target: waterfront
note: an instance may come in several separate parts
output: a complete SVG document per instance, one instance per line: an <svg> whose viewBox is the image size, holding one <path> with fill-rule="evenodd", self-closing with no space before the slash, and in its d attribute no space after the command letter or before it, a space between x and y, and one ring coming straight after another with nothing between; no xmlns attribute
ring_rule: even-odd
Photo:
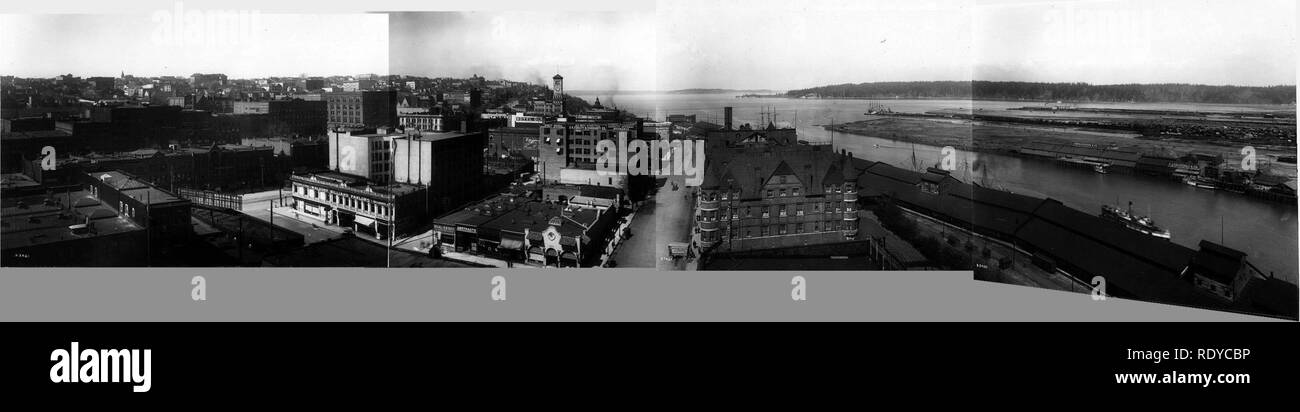
<svg viewBox="0 0 1300 412"><path fill-rule="evenodd" d="M1174 181L1143 176L1111 174L1103 175L1086 170L1063 167L1050 161L986 153L971 153L958 150L959 164L975 165L975 171L954 173L957 178L1028 195L1054 198L1071 207L1093 214L1099 213L1102 204L1112 204L1124 207L1132 200L1135 213L1151 216L1158 224L1172 231L1172 241L1194 249L1201 239L1215 241L1245 252L1260 270L1292 283L1297 283L1297 215L1295 205L1282 204L1225 192L1199 189ZM699 120L722 124L722 107L733 106L736 124L758 124L765 111L776 110L778 123L794 125L802 141L829 142L833 136L821 126L867 119L868 100L839 100L760 98L736 98L730 94L681 95L669 94L630 94L612 96L619 108L641 115L663 120L668 114L696 114ZM881 138L837 133L833 137L835 148L853 152L855 156L908 168L929 166L937 162L942 148ZM940 109L969 109L973 102L965 100L876 100L896 112L920 113ZM1112 106L1116 108L1166 110L1245 111L1278 108L1258 105L1141 104L1125 103ZM1036 105L1042 103L1015 101L977 101L973 106L990 110ZM611 96L581 95L588 100L598 97L607 102ZM1087 104L1080 107L1113 107L1105 104Z"/></svg>

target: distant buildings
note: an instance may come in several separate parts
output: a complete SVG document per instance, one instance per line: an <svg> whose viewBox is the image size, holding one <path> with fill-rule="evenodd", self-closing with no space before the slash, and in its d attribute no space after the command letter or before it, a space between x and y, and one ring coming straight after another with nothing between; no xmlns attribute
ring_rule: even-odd
<svg viewBox="0 0 1300 412"><path fill-rule="evenodd" d="M398 125L405 129L426 132L438 132L447 131L443 116L438 114L398 114Z"/></svg>
<svg viewBox="0 0 1300 412"><path fill-rule="evenodd" d="M552 115L557 115L565 113L564 98L563 77L557 73L553 78L553 84L552 105L551 110L553 111Z"/></svg>
<svg viewBox="0 0 1300 412"><path fill-rule="evenodd" d="M39 160L31 160L22 165L24 173L47 186L75 184L77 174L118 170L128 173L135 179L169 189L182 188L221 190L230 190L271 186L287 177L289 170L293 167L292 158L287 156L277 156L269 146L257 147L238 145L213 145L205 147L187 147L172 149L144 149L128 152L72 156L58 161L56 170L42 170Z"/></svg>

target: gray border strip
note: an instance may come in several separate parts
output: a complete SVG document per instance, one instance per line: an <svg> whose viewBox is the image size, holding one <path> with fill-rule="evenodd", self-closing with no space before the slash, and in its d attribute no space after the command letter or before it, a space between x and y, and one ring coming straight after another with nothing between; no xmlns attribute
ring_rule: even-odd
<svg viewBox="0 0 1300 412"><path fill-rule="evenodd" d="M0 273L0 321L308 321L906 321L1265 321L1269 318L1110 298L1098 303L1088 295L973 281L969 272L661 272L650 269L513 270L490 269L3 269ZM191 300L191 278L197 275L205 276L207 301ZM807 301L791 300L792 277L805 277ZM506 301L492 301L492 280L496 275L506 278Z"/></svg>

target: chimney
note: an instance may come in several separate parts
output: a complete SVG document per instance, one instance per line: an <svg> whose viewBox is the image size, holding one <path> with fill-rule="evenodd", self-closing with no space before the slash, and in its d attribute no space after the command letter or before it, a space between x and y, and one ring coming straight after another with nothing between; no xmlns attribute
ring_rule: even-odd
<svg viewBox="0 0 1300 412"><path fill-rule="evenodd" d="M724 107L724 129L728 130L732 130L732 125L733 109L732 107Z"/></svg>

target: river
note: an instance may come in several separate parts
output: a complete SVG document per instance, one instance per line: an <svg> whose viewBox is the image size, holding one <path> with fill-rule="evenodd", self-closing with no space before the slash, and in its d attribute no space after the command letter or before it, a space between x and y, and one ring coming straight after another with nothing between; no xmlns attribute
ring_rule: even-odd
<svg viewBox="0 0 1300 412"><path fill-rule="evenodd" d="M1085 212L1097 214L1104 203L1125 206L1132 200L1135 213L1149 216L1172 233L1172 241L1196 249L1200 239L1211 240L1245 252L1257 267L1291 283L1297 283L1297 254L1300 247L1297 237L1297 206L1218 191L1194 188L1180 182L1142 176L1095 173L1089 170L1062 167L1054 162L995 154L958 152L959 162L984 165L975 175L961 171L954 176L967 181L973 180L1019 193L1042 197L1051 197ZM801 139L816 142L834 141L834 148L847 150L862 158L912 168L914 156L919 167L936 164L941 148L873 137L837 133L833 136L820 125L865 120L869 101L767 98L736 98L731 94L648 94L578 95L590 101L599 96L606 106L614 105L644 117L662 120L669 114L696 114L698 120L722 124L724 106L734 107L734 124L766 124L764 112L775 111L777 124L793 124ZM972 106L993 110L1042 104L1034 102L946 100L879 100L893 111L918 113L938 109L968 109ZM1289 110L1289 106L1169 104L1124 103L1120 104L1089 104L1079 106L1163 110L1249 111L1262 109Z"/></svg>

